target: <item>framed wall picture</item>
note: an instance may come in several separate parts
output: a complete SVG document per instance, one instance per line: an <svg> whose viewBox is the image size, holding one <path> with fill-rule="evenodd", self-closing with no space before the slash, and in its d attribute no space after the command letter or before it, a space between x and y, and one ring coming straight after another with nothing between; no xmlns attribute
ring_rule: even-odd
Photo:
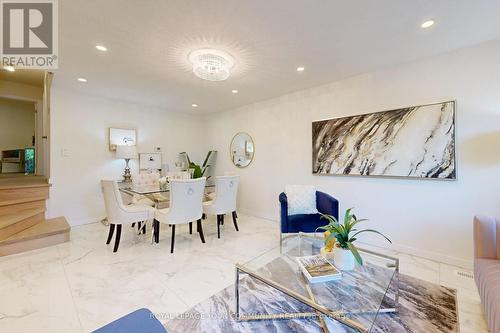
<svg viewBox="0 0 500 333"><path fill-rule="evenodd" d="M158 170L158 171L162 169L162 154L160 153L140 153L139 156L139 169L142 170Z"/></svg>
<svg viewBox="0 0 500 333"><path fill-rule="evenodd" d="M134 129L111 128L109 129L109 148L111 151L115 151L117 145L136 145L137 141L136 130Z"/></svg>
<svg viewBox="0 0 500 333"><path fill-rule="evenodd" d="M437 103L408 107L392 110L312 122L312 162L313 174L332 175L373 176L398 177L428 179L456 179L455 134L455 100Z"/></svg>

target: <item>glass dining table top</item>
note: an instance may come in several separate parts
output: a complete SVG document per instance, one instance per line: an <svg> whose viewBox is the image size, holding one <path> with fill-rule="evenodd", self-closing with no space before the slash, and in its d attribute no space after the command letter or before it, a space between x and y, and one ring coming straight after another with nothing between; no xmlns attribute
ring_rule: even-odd
<svg viewBox="0 0 500 333"><path fill-rule="evenodd" d="M130 182L119 182L118 185L120 191L131 194L144 195L148 195L166 193L170 192L170 187L168 183L164 185L158 185L160 184L152 185L135 185ZM215 185L206 185L205 188L210 189L215 188Z"/></svg>

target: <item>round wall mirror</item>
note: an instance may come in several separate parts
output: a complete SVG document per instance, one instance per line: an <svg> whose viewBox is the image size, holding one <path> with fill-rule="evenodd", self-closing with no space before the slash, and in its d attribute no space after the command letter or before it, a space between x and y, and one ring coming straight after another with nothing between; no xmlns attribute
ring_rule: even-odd
<svg viewBox="0 0 500 333"><path fill-rule="evenodd" d="M254 155L254 143L252 138L249 134L244 132L240 132L235 135L232 140L230 147L230 157L234 165L240 168L246 167L252 162Z"/></svg>

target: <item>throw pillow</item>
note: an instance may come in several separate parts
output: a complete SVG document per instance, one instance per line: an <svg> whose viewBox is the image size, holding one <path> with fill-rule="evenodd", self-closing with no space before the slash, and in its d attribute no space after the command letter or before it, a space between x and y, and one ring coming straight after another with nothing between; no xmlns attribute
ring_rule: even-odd
<svg viewBox="0 0 500 333"><path fill-rule="evenodd" d="M288 215L305 214L317 214L318 212L316 205L316 188L313 186L290 185L285 187L285 194L287 195L288 207Z"/></svg>

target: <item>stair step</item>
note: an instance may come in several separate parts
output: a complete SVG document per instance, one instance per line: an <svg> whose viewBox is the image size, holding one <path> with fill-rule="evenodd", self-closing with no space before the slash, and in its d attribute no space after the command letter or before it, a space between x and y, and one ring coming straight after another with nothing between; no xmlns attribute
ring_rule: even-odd
<svg viewBox="0 0 500 333"><path fill-rule="evenodd" d="M14 235L0 242L0 245L2 245L14 242L21 240L33 239L34 238L39 238L50 235L67 232L71 229L69 225L64 217L59 217L57 218L49 219L37 224Z"/></svg>
<svg viewBox="0 0 500 333"><path fill-rule="evenodd" d="M0 206L4 206L27 202L29 202L48 199L49 195L49 184L44 184L46 185L32 187L0 188Z"/></svg>
<svg viewBox="0 0 500 333"><path fill-rule="evenodd" d="M58 244L65 242L69 240L70 229L69 225L64 217L58 217L41 222L14 235L0 242L0 256L8 255L27 251Z"/></svg>
<svg viewBox="0 0 500 333"><path fill-rule="evenodd" d="M13 216L0 216L0 222L6 226L0 229L0 242L7 239L16 234L35 225L45 221L45 208L39 209L25 213Z"/></svg>
<svg viewBox="0 0 500 333"><path fill-rule="evenodd" d="M45 211L46 209L46 205L45 200L37 200L35 201L25 202L13 205L0 206L0 230L12 224L27 218Z"/></svg>
<svg viewBox="0 0 500 333"><path fill-rule="evenodd" d="M48 179L42 176L20 176L18 177L4 178L0 178L0 189L22 188L25 187L41 187L48 186Z"/></svg>
<svg viewBox="0 0 500 333"><path fill-rule="evenodd" d="M0 206L0 218L5 215L15 214L16 213L20 213L28 209L45 208L46 206L45 200L35 200L33 201L29 201L20 203L13 205L8 205Z"/></svg>

